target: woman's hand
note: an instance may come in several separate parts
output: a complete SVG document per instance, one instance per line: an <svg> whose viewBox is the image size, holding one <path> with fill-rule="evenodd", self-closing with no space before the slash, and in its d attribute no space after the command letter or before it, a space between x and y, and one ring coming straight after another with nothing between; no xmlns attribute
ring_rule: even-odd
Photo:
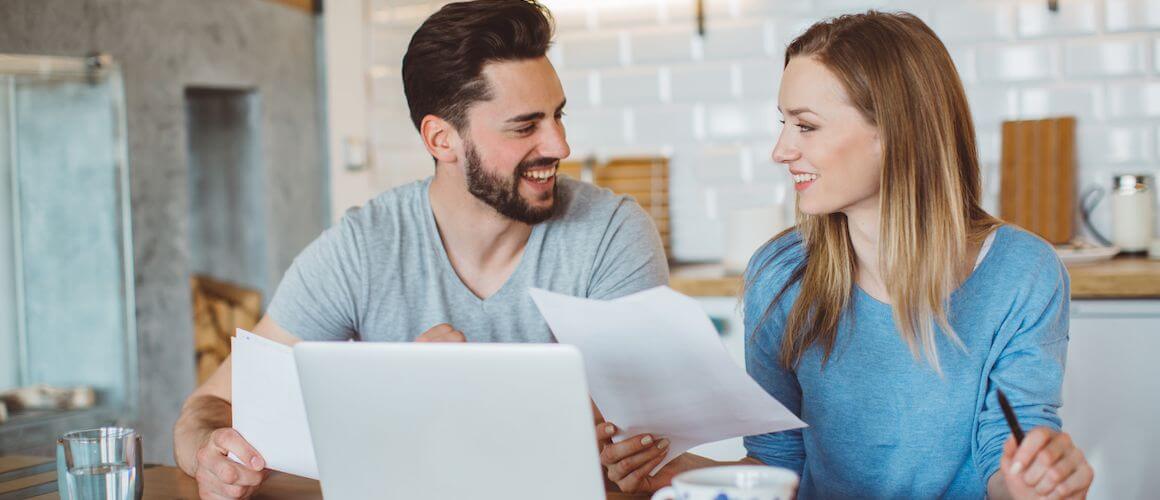
<svg viewBox="0 0 1160 500"><path fill-rule="evenodd" d="M711 460L687 453L681 455L666 465L652 477L648 474L664 459L670 441L647 434L638 435L614 444L610 440L616 434L616 428L612 423L605 422L597 425L596 430L600 452L600 461L607 471L607 477L624 492L651 492L669 484L674 476L686 470L713 465Z"/></svg>
<svg viewBox="0 0 1160 500"><path fill-rule="evenodd" d="M1081 499L1085 498L1094 476L1093 470L1084 457L1083 453L1073 442L1068 434L1041 427L1028 432L1019 446L1012 436L1005 442L1000 464L1000 469L1006 488L1013 499L1036 498Z"/></svg>

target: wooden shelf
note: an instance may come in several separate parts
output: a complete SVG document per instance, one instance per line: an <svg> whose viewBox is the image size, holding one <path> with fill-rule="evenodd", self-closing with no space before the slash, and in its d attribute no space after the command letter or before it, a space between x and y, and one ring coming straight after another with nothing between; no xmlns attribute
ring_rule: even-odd
<svg viewBox="0 0 1160 500"><path fill-rule="evenodd" d="M1160 261L1136 257L1121 257L1106 262L1069 266L1071 281L1072 299L1080 300L1093 299L1160 299ZM695 265L679 265L672 268L670 279L670 287L684 294L697 297L737 297L743 284L741 276L727 274L722 266L710 264Z"/></svg>

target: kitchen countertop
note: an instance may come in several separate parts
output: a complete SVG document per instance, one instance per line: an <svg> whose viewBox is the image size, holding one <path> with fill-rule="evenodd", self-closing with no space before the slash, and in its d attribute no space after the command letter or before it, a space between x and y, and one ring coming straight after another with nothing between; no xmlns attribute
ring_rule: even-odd
<svg viewBox="0 0 1160 500"><path fill-rule="evenodd" d="M1137 257L1118 257L1104 262L1068 266L1073 300L1100 299L1160 299L1160 261ZM742 276L726 274L722 265L714 264L696 264L692 265L673 265L670 275L670 287L684 294L696 297L730 297L737 296L742 286Z"/></svg>

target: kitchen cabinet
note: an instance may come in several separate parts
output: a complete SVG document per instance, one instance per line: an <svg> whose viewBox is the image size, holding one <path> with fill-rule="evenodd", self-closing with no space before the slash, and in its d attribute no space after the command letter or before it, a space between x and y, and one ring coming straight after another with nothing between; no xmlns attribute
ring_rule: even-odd
<svg viewBox="0 0 1160 500"><path fill-rule="evenodd" d="M1069 351L1063 390L1064 404L1061 413L1065 428L1084 451L1096 471L1096 478L1089 499L1147 498L1149 492L1160 491L1160 414L1160 305L1160 300L1075 300L1071 307ZM742 318L737 299L725 297L701 297L699 302L708 314L723 321L722 342L740 366L744 366L744 344ZM692 451L720 460L735 460L746 455L740 438L700 446Z"/></svg>
<svg viewBox="0 0 1160 500"><path fill-rule="evenodd" d="M1064 384L1062 416L1065 428L1083 450L1097 473L1089 499L1148 498L1160 490L1160 418L1160 335L1160 300L1146 301L1074 301L1072 305L1069 351Z"/></svg>

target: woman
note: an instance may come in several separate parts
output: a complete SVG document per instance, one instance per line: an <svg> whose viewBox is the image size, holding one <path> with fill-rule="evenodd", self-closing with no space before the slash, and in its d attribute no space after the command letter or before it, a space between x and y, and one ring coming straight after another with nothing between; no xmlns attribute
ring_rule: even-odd
<svg viewBox="0 0 1160 500"><path fill-rule="evenodd" d="M980 206L980 183L973 127L963 88L948 53L933 31L913 15L870 12L817 23L788 46L779 97L784 126L772 156L788 166L798 192L799 225L773 238L750 262L744 295L747 371L771 394L811 425L806 429L744 438L748 455L741 463L764 463L799 471L801 497L1084 498L1094 474L1080 451L1060 429L1058 412L1068 335L1069 284L1067 274L1048 244L987 214ZM612 445L615 427L610 423L597 426L609 479L628 491L655 490L679 472L719 463L686 453L651 477L647 473L660 462L668 443L662 436L637 436ZM1032 429L1017 447L997 404L997 389L1003 389L1024 429Z"/></svg>

